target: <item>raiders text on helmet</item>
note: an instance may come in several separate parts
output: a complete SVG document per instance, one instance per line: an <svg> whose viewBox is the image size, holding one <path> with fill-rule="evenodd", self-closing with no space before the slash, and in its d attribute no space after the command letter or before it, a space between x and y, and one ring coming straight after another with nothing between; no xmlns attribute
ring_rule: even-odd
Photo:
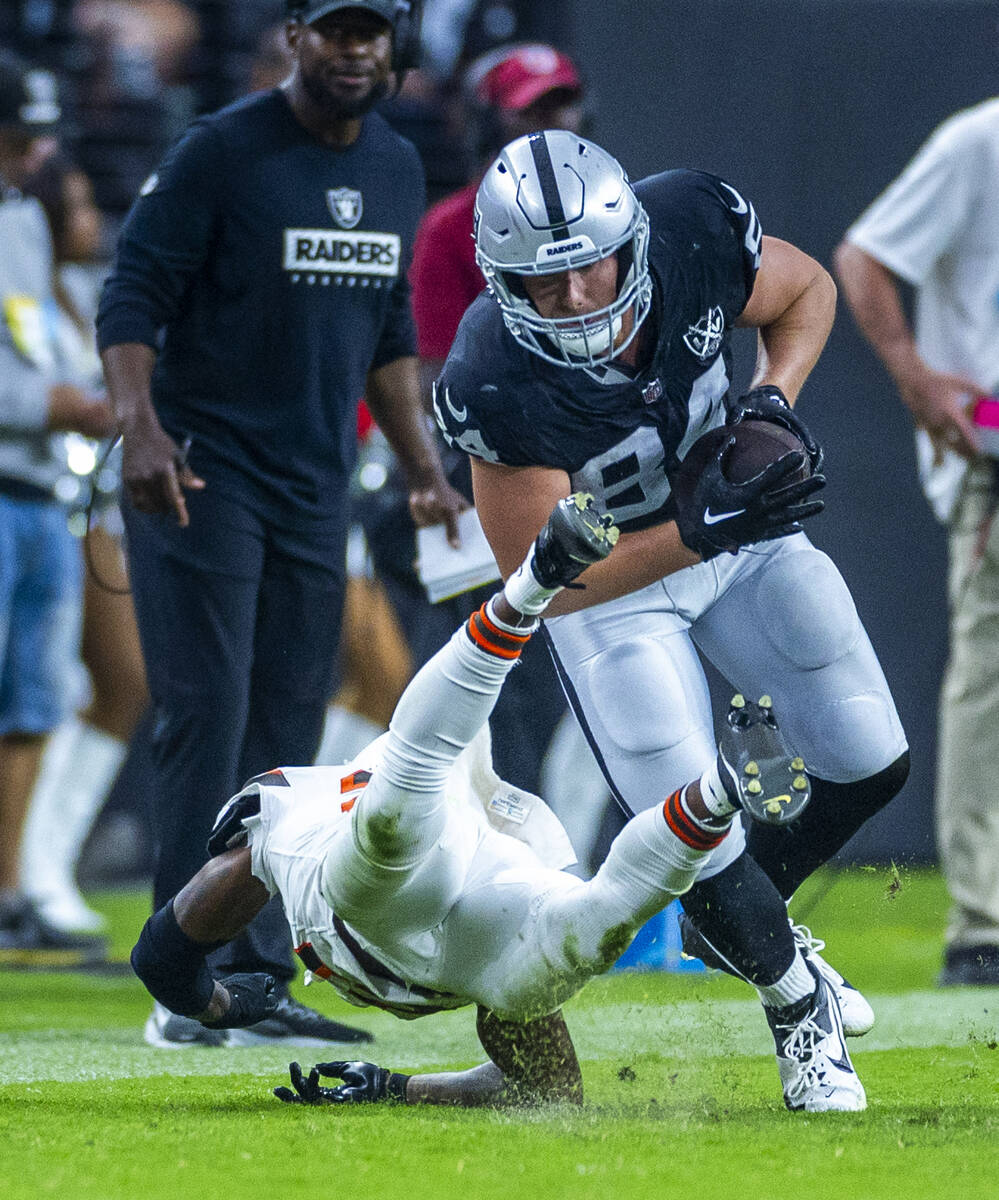
<svg viewBox="0 0 999 1200"><path fill-rule="evenodd" d="M534 132L507 145L485 174L476 196L475 229L476 259L502 311L505 323L517 341L549 362L582 369L609 361L630 342L650 310L652 289L647 262L649 220L619 163L597 145L566 131ZM553 273L585 267L616 252L620 263L617 299L595 313L566 318L543 318L528 300L520 277ZM615 347L625 312L634 307L634 322L626 340Z"/></svg>

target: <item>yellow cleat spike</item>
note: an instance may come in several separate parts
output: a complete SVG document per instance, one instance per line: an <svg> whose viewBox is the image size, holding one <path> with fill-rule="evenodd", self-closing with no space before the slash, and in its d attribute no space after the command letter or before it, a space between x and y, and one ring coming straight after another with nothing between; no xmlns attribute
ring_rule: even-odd
<svg viewBox="0 0 999 1200"><path fill-rule="evenodd" d="M761 782L757 779L752 779L746 786L747 792L753 795L759 795L763 790Z"/></svg>
<svg viewBox="0 0 999 1200"><path fill-rule="evenodd" d="M740 709L745 707L746 703L744 696L738 692L732 697L731 704L732 708Z"/></svg>
<svg viewBox="0 0 999 1200"><path fill-rule="evenodd" d="M759 700L759 706L762 708L772 708L773 704L772 698L768 695L762 695Z"/></svg>
<svg viewBox="0 0 999 1200"><path fill-rule="evenodd" d="M744 768L744 774L751 776L758 776L760 773L759 765L754 761L748 761Z"/></svg>
<svg viewBox="0 0 999 1200"><path fill-rule="evenodd" d="M806 790L808 786L808 782L804 775L798 774L792 781L792 788L797 791L802 791Z"/></svg>
<svg viewBox="0 0 999 1200"><path fill-rule="evenodd" d="M797 772L803 772L805 769L805 765L804 760L800 757L796 757L790 762L791 769Z"/></svg>

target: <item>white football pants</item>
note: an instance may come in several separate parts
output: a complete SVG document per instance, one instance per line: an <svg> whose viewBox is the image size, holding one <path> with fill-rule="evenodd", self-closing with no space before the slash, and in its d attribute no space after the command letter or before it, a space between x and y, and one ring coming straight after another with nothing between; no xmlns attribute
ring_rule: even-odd
<svg viewBox="0 0 999 1200"><path fill-rule="evenodd" d="M324 870L324 891L337 913L376 949L427 931L427 952L438 960L421 972L420 984L476 1002L510 1019L526 1019L554 1011L594 974L610 968L645 920L690 886L707 853L684 842L669 828L661 805L640 814L622 832L597 876L588 883L543 865L530 847L485 825L469 804L447 797L445 787L453 762L486 720L512 663L475 645L463 628L425 665L406 689L393 717L384 755L352 811L352 837L336 839Z"/></svg>
<svg viewBox="0 0 999 1200"><path fill-rule="evenodd" d="M619 800L633 813L651 807L687 780L698 777L715 758L716 747L708 687L698 650L741 692L754 699L769 693L784 733L815 776L836 783L856 782L883 770L906 750L906 740L885 678L846 585L834 563L800 534L748 547L687 568L633 594L577 613L549 619L545 622L572 705ZM739 822L700 873L705 879L727 867L745 846Z"/></svg>

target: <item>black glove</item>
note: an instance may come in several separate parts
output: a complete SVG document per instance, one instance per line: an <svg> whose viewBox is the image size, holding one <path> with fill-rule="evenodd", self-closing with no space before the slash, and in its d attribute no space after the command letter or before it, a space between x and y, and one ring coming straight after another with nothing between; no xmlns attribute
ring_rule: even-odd
<svg viewBox="0 0 999 1200"><path fill-rule="evenodd" d="M824 459L823 451L801 419L795 413L779 388L770 384L753 389L738 398L725 397L726 425L735 425L746 419L764 420L782 426L797 436L807 451L813 475L820 472Z"/></svg>
<svg viewBox="0 0 999 1200"><path fill-rule="evenodd" d="M206 1027L219 1029L245 1027L256 1023L272 1015L278 1007L280 996L276 994L274 976L262 973L240 973L228 976L218 981L230 995L230 1007L224 1016L213 1022L202 1022Z"/></svg>
<svg viewBox="0 0 999 1200"><path fill-rule="evenodd" d="M370 1103L388 1100L405 1100L405 1089L409 1076L391 1072L374 1064L361 1061L334 1061L314 1065L306 1079L298 1062L292 1062L289 1067L291 1081L296 1091L283 1087L273 1088L273 1094L283 1102L316 1105ZM319 1086L319 1076L342 1079L343 1083L334 1089Z"/></svg>
<svg viewBox="0 0 999 1200"><path fill-rule="evenodd" d="M801 531L801 521L821 511L825 504L820 500L805 500L825 485L825 476L815 475L791 484L783 483L803 466L804 458L800 451L789 451L745 483L731 483L724 475L722 463L731 443L731 439L708 461L697 482L689 503L678 507L677 522L682 542L706 561L723 550L733 554L744 544L786 536Z"/></svg>

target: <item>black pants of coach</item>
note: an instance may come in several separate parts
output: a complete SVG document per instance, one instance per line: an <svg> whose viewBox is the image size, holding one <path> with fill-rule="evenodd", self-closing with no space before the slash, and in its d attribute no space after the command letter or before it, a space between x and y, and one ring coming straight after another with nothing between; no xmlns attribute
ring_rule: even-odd
<svg viewBox="0 0 999 1200"><path fill-rule="evenodd" d="M176 894L207 861L206 842L219 809L250 777L281 765L311 764L320 740L326 703L333 690L345 586L343 517L301 532L277 526L209 488L186 495L191 524L182 530L172 517L146 516L123 501L131 585L154 712L152 746L156 782L152 806L157 848L153 895L155 910ZM283 982L294 977L289 931L278 899L272 900L244 933L208 959L215 973L267 970Z"/></svg>

